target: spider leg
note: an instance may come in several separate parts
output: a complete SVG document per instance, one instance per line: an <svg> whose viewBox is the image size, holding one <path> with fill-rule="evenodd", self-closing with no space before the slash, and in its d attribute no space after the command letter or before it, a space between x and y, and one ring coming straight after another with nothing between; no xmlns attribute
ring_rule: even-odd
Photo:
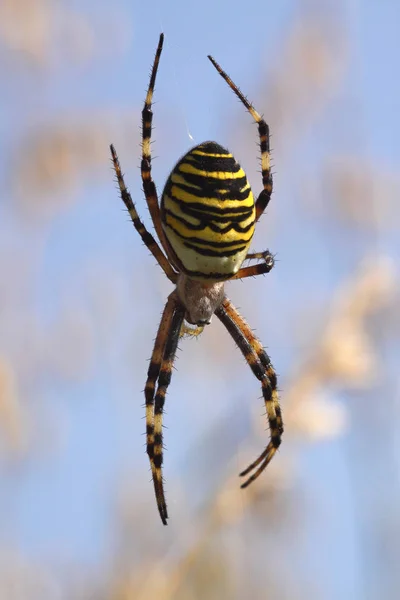
<svg viewBox="0 0 400 600"><path fill-rule="evenodd" d="M259 219L270 201L273 187L273 181L270 164L270 140L269 127L261 115L256 110L228 75L222 69L212 56L207 56L218 72L230 87L249 112L257 124L260 139L261 161L261 168L263 185L263 189L257 199L256 204L256 221Z"/></svg>
<svg viewBox="0 0 400 600"><path fill-rule="evenodd" d="M177 281L177 274L160 248L153 236L149 233L140 219L130 194L126 187L117 154L113 145L111 143L110 148L114 168L119 186L121 197L129 213L135 228L141 237L144 243L153 255L161 267L168 278L174 283Z"/></svg>
<svg viewBox="0 0 400 600"><path fill-rule="evenodd" d="M176 304L176 299L174 291L169 297L163 312L154 345L154 347L149 366L145 388L146 424L147 452L150 462L154 484L156 488L156 471L154 461L154 402L155 388L160 372L166 344L167 339L170 331Z"/></svg>
<svg viewBox="0 0 400 600"><path fill-rule="evenodd" d="M241 268L230 280L241 279L251 276L256 276L256 275L269 273L273 267L275 262L274 257L268 250L262 252L252 253L247 254L245 260L263 260L263 262L253 265Z"/></svg>
<svg viewBox="0 0 400 600"><path fill-rule="evenodd" d="M270 360L261 343L254 335L249 326L241 316L227 297L215 313L231 335L257 378L261 381L262 390L271 436L269 444L261 454L248 468L241 472L240 476L248 475L251 471L255 471L240 487L245 488L260 475L272 459L280 445L283 432L283 423L277 388L277 377Z"/></svg>
<svg viewBox="0 0 400 600"><path fill-rule="evenodd" d="M160 36L151 73L149 85L142 113L142 149L141 174L143 185L143 189L151 217L158 237L171 262L173 262L169 256L168 247L162 225L159 204L156 187L151 174L151 139L153 114L152 109L152 103L157 72L162 51L164 38L163 32Z"/></svg>
<svg viewBox="0 0 400 600"><path fill-rule="evenodd" d="M147 451L150 461L157 504L162 521L166 526L168 516L162 478L162 464L163 460L162 447L162 415L166 392L171 379L172 368L185 311L184 307L178 303L175 291L169 297L161 319L148 372L148 376L145 387ZM155 387L158 379L158 387L155 395Z"/></svg>

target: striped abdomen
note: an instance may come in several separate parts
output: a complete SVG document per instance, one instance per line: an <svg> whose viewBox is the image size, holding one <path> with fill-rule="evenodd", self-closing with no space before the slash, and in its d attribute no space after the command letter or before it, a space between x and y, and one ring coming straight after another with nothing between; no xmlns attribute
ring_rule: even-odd
<svg viewBox="0 0 400 600"><path fill-rule="evenodd" d="M162 224L174 261L179 269L191 277L209 280L226 280L238 271L247 253L254 232L255 216L254 198L246 176L243 170L228 151L214 142L205 142L190 150L177 164L169 176L161 200Z"/></svg>

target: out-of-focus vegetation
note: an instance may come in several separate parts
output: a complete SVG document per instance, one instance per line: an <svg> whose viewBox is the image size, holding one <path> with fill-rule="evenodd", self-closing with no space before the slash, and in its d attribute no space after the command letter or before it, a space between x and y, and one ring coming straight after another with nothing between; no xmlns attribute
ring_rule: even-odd
<svg viewBox="0 0 400 600"><path fill-rule="evenodd" d="M396 559L399 549L398 397L399 299L396 263L400 249L393 233L399 227L399 174L391 162L361 152L362 140L369 145L370 125L362 120L362 99L345 92L354 77L354 48L346 25L346 1L336 8L300 2L289 19L274 56L261 56L253 89L245 90L271 125L277 176L272 205L258 227L255 244L278 252L276 271L266 278L233 286L228 291L267 346L279 371L286 430L282 450L256 484L241 492L236 474L260 451L267 439L258 388L226 334L215 324L198 340L184 341L167 401L166 472L171 521L167 530L159 523L144 455L138 456L143 385L157 321L168 286L123 218L109 163L108 144L114 142L123 165L138 159L140 105L117 104L106 89L116 63L128 59L136 30L122 10L101 4L98 12L55 0L3 0L0 5L0 69L2 74L0 252L0 444L2 460L0 562L0 600L148 600L337 598L342 589L348 598L397 598L400 588ZM50 520L34 505L48 464L56 486L46 482L57 519L75 532L74 545L79 550L80 533L102 505L92 544L103 547L94 560L75 559L70 537L67 551L62 533L52 535ZM219 104L221 127L235 154L238 147L255 190L260 189L254 146L256 132L239 106L225 109L227 94ZM158 168L167 172L180 153L167 138L172 128L156 116ZM69 501L96 472L95 494L71 516ZM143 67L140 73L126 73L144 91L152 55L137 45ZM136 172L126 176L141 215L148 217ZM86 443L80 451L70 449L75 419L82 419ZM83 93L69 95L62 77L75 78ZM68 456L77 478L62 480ZM102 442L95 430L116 430ZM320 533L333 522L342 533ZM124 242L113 228L123 221ZM47 528L46 543L34 542ZM115 411L118 417L107 425L107 416ZM91 86L105 93L100 102ZM108 474L102 483L103 460ZM231 73L240 85L240 72ZM203 86L193 74L193 85Z"/></svg>

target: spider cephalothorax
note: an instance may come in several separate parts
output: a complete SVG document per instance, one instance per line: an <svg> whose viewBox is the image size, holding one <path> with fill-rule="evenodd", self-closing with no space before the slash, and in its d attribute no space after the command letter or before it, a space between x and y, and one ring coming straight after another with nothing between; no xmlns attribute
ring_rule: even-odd
<svg viewBox="0 0 400 600"><path fill-rule="evenodd" d="M224 286L223 282L206 283L193 279L182 273L178 277L176 289L179 298L186 309L185 316L185 320L192 325L204 326L211 323L212 316L222 303L224 296Z"/></svg>
<svg viewBox="0 0 400 600"><path fill-rule="evenodd" d="M125 185L117 155L111 144L111 154L121 194L136 229L166 275L177 286L168 298L157 333L145 388L147 451L150 461L158 509L163 523L167 524L168 516L162 477L163 449L162 416L166 392L171 379L171 373L179 338L185 333L196 335L208 325L214 313L230 333L255 375L260 380L271 434L270 441L260 456L240 476L252 473L241 487L246 487L259 476L271 460L280 445L283 427L278 395L276 375L270 360L263 347L250 328L226 296L224 290L224 281L244 278L269 272L275 263L269 250L256 253L248 253L256 222L264 211L272 194L272 176L270 171L269 130L267 124L232 81L211 56L207 57L250 113L258 126L260 141L263 189L255 202L245 174L230 152L215 142L205 142L191 149L176 165L168 178L159 204L155 185L151 176L151 160L150 145L153 115L151 108L156 76L164 38L161 34L151 74L150 82L142 114L142 151L141 172L144 192L155 230L163 250L141 222L131 197ZM256 260L263 261L242 268L244 260ZM194 325L195 329L189 328L184 322Z"/></svg>

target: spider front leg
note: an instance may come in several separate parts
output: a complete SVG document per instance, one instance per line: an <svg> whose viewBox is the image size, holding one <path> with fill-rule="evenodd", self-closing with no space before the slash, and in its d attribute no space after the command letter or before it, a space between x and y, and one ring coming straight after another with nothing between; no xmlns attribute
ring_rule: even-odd
<svg viewBox="0 0 400 600"><path fill-rule="evenodd" d="M159 203L156 186L153 180L151 169L152 169L151 144L153 114L152 107L156 78L164 41L164 34L161 33L151 72L149 84L142 112L142 147L141 176L143 185L143 189L148 207L157 235L168 257L168 246L162 226Z"/></svg>
<svg viewBox="0 0 400 600"><path fill-rule="evenodd" d="M263 262L253 265L246 267L242 267L230 280L242 279L247 277L252 276L269 273L273 267L275 263L274 256L267 250L262 252L252 253L247 254L245 260L263 260Z"/></svg>
<svg viewBox="0 0 400 600"><path fill-rule="evenodd" d="M207 56L218 72L230 87L249 112L257 124L259 133L261 157L261 169L263 185L263 189L256 201L256 222L261 217L269 202L272 194L273 186L273 181L270 162L270 136L269 127L262 116L256 111L254 107L243 94L239 88L215 60L212 56Z"/></svg>
<svg viewBox="0 0 400 600"><path fill-rule="evenodd" d="M254 335L250 328L226 296L224 301L215 313L231 335L251 368L255 376L260 380L271 436L270 442L261 454L248 468L241 472L239 476L245 476L254 471L252 475L241 485L242 489L246 487L260 475L272 459L280 445L283 432L283 423L277 388L277 377L270 360L258 339Z"/></svg>
<svg viewBox="0 0 400 600"><path fill-rule="evenodd" d="M110 148L114 168L122 199L128 211L135 228L141 237L143 242L150 251L171 282L175 283L177 279L177 275L154 238L147 230L141 220L137 212L131 196L126 186L116 151L113 145L111 143Z"/></svg>
<svg viewBox="0 0 400 600"><path fill-rule="evenodd" d="M163 456L162 421L163 410L166 393L171 379L172 369L185 312L184 308L177 299L175 291L169 297L161 319L148 371L148 376L145 387L147 451L150 462L156 498L158 508L162 522L166 526L168 516L163 484L162 470ZM158 379L156 395L155 388Z"/></svg>

